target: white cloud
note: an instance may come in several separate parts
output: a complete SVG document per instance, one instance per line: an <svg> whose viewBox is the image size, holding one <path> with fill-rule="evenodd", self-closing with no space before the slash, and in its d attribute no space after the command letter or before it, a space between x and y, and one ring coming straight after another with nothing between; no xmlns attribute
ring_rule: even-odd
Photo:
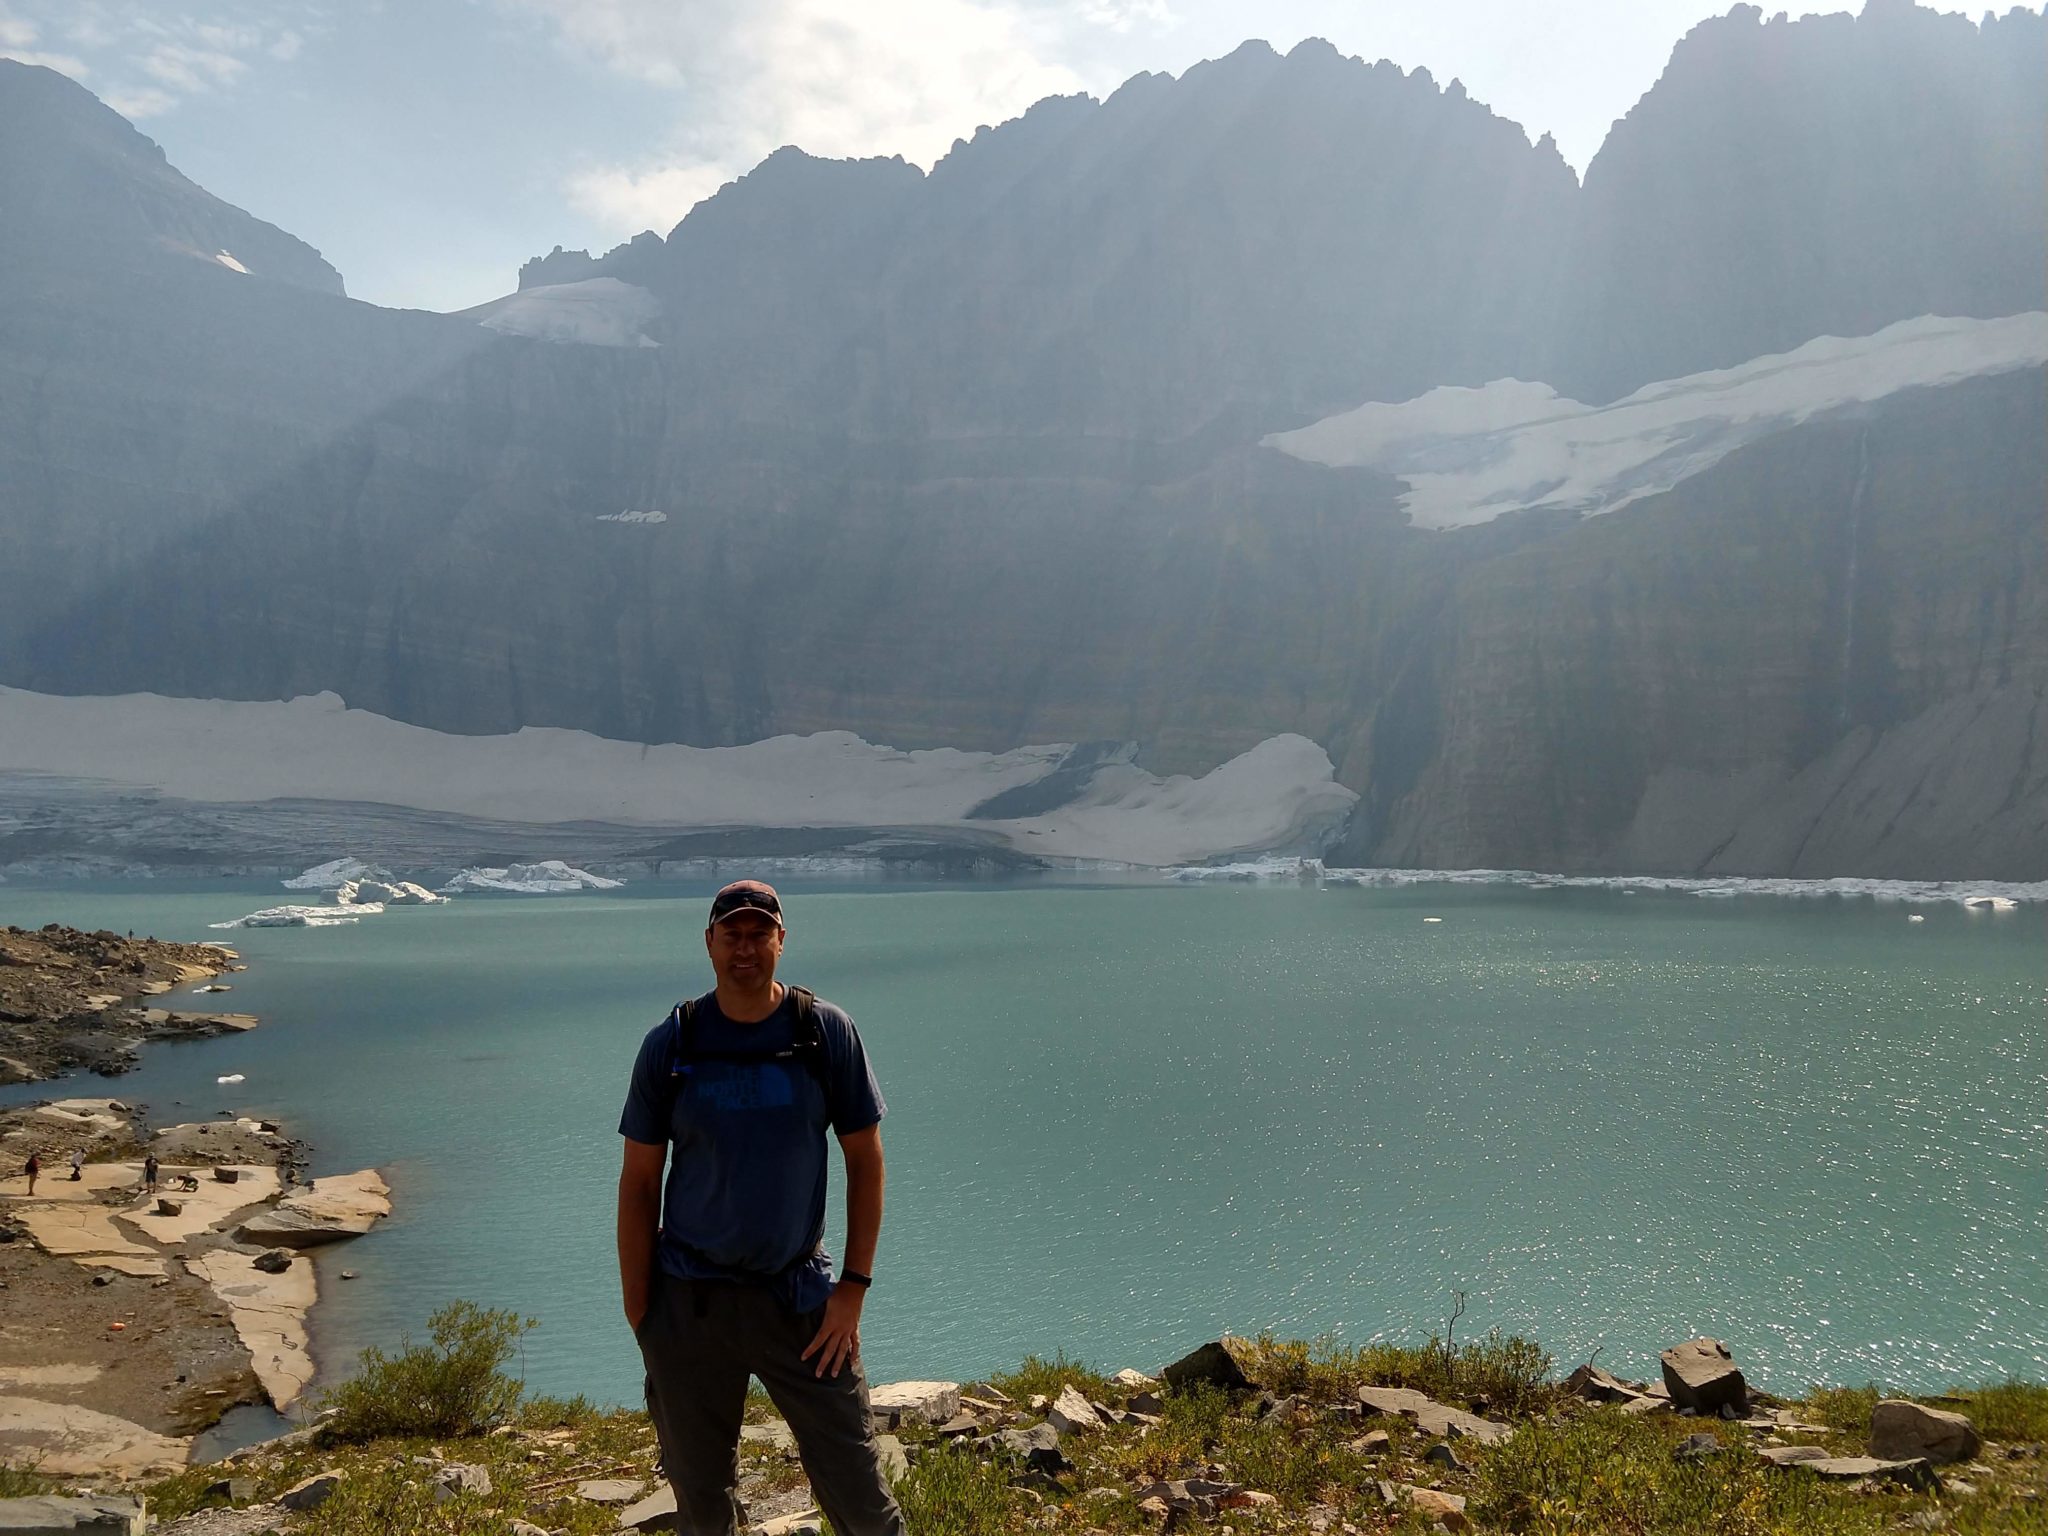
<svg viewBox="0 0 2048 1536"><path fill-rule="evenodd" d="M167 42L153 48L138 60L140 68L167 89L186 94L205 92L216 85L230 84L247 69L246 63L230 53Z"/></svg>
<svg viewBox="0 0 2048 1536"><path fill-rule="evenodd" d="M570 194L579 207L623 235L648 227L665 231L696 201L785 143L831 158L897 154L927 166L977 123L1001 122L1042 97L1081 89L1079 76L1048 58L1046 40L1028 15L999 0L894 0L890 5L846 5L837 0L722 1L680 7L669 0L499 0L499 4L547 18L565 44L628 76L680 94L686 121L662 152L632 164L590 167L571 179Z"/></svg>
<svg viewBox="0 0 2048 1536"><path fill-rule="evenodd" d="M174 7L156 0L26 0L31 15L43 3L51 13L40 25L18 15L24 0L0 0L0 53L50 65L76 77L90 73L107 104L131 119L162 115L187 97L229 88L244 77L255 60L288 61L298 56L308 32L321 28L324 0L188 0L187 5ZM61 38L65 52L28 54L29 45Z"/></svg>
<svg viewBox="0 0 2048 1536"><path fill-rule="evenodd" d="M146 86L111 90L102 95L106 105L122 116L133 121L161 115L176 106L177 98L170 93L158 88Z"/></svg>
<svg viewBox="0 0 2048 1536"><path fill-rule="evenodd" d="M572 175L567 185L568 198L577 210L611 230L629 233L651 228L666 234L682 213L732 178L732 172L721 166L700 163L657 165L641 171L619 166L601 167Z"/></svg>

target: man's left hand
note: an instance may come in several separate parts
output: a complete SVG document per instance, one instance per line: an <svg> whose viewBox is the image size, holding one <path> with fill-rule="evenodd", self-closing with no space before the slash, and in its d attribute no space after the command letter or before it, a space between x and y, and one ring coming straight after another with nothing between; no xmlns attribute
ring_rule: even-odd
<svg viewBox="0 0 2048 1536"><path fill-rule="evenodd" d="M803 1361L818 1356L814 1376L823 1377L828 1372L836 1378L845 1364L857 1357L859 1345L859 1323L865 1296L864 1288L841 1283L835 1287L826 1304L819 1331L800 1356Z"/></svg>

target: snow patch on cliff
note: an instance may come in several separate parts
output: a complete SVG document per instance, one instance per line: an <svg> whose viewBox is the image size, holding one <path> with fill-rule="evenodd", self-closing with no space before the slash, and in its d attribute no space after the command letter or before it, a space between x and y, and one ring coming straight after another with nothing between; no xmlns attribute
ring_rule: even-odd
<svg viewBox="0 0 2048 1536"><path fill-rule="evenodd" d="M1484 523L1509 512L1548 507L1591 515L1618 510L1636 499L1665 491L1750 443L1828 412L1874 402L1901 391L2048 364L2048 313L2033 312L1992 320L1925 317L1899 322L1862 338L1819 337L1788 353L1763 356L1732 368L1655 383L1604 407L1560 397L1547 385L1504 378L1477 388L1441 387L1399 404L1370 403L1262 441L1294 457L1335 467L1373 467L1407 482L1402 507L1416 526L1441 529Z"/></svg>
<svg viewBox="0 0 2048 1536"><path fill-rule="evenodd" d="M192 802L247 803L284 799L373 804L539 825L589 822L671 829L827 828L900 829L985 845L993 837L1024 853L1054 858L1151 865L1184 864L1231 853L1320 845L1356 803L1320 746L1298 735L1277 736L1201 776L1157 777L1125 761L1106 762L1044 813L1012 819L974 819L971 813L995 796L1045 779L1069 758L1067 744L1033 745L998 753L937 749L902 751L841 732L779 737L742 746L709 748L613 741L578 731L535 727L496 737L444 734L347 707L333 693L275 702L174 699L154 695L59 697L0 687L0 770L145 787ZM349 879L395 883L389 872L344 859L321 865L286 883L296 889L338 889Z"/></svg>
<svg viewBox="0 0 2048 1536"><path fill-rule="evenodd" d="M659 345L641 330L663 311L660 302L649 290L607 276L577 282L539 287L512 294L488 306L477 323L497 331L556 343L622 347L652 347Z"/></svg>

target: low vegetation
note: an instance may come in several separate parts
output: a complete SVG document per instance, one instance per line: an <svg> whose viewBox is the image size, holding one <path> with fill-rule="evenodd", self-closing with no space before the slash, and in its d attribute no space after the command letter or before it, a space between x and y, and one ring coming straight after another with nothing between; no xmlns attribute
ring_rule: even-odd
<svg viewBox="0 0 2048 1536"><path fill-rule="evenodd" d="M386 1437L458 1437L482 1434L505 1420L521 1400L522 1382L502 1370L516 1354L523 1335L537 1325L534 1320L458 1300L429 1319L430 1346L415 1345L405 1337L396 1356L387 1356L374 1346L363 1351L358 1374L326 1396L325 1406L333 1410L327 1432L336 1439L359 1442Z"/></svg>
<svg viewBox="0 0 2048 1536"><path fill-rule="evenodd" d="M1011 1403L1005 1419L1027 1426L1067 1387L1121 1415L1135 1403L1150 1416L1062 1437L1067 1468L1033 1472L999 1449L922 1426L899 1431L911 1463L897 1491L916 1536L1153 1533L1161 1521L1139 1501L1151 1483L1202 1477L1264 1494L1250 1506L1176 1518L1172 1530L1388 1536L1437 1530L1434 1516L1407 1503L1399 1485L1429 1486L1464 1498L1459 1528L1537 1536L1692 1536L1866 1536L1920 1529L1980 1536L2048 1536L2048 1387L2008 1381L1931 1400L1971 1415L1989 1442L1977 1466L1946 1468L1939 1490L1831 1482L1801 1470L1772 1468L1751 1451L1758 1433L1740 1424L1661 1413L1635 1415L1568 1396L1553 1379L1550 1356L1524 1339L1489 1335L1456 1347L1251 1339L1237 1356L1262 1389L1232 1394L1208 1385L1163 1393L1156 1402L1082 1361L1034 1358L966 1392ZM616 1531L619 1508L580 1497L577 1485L595 1478L654 1484L657 1450L645 1414L573 1400L523 1399L508 1366L530 1321L460 1303L432 1319L433 1345L365 1353L360 1375L329 1398L334 1412L319 1432L242 1458L237 1503L268 1501L303 1478L332 1469L344 1476L332 1499L283 1523L310 1536L502 1536L513 1518L574 1536ZM1358 1386L1405 1386L1516 1426L1500 1444L1434 1440L1405 1420L1359 1416ZM1795 1435L1839 1455L1864 1454L1879 1387L1818 1389L1789 1408L1814 1431ZM796 1458L758 1436L742 1446L742 1494L756 1509L800 1507L806 1494ZM148 1490L159 1531L221 1497L207 1492L229 1468L193 1469ZM486 1470L491 1492L436 1492L437 1470L455 1461ZM773 1416L758 1392L747 1405L752 1424ZM0 1488L27 1487L26 1475L0 1473Z"/></svg>

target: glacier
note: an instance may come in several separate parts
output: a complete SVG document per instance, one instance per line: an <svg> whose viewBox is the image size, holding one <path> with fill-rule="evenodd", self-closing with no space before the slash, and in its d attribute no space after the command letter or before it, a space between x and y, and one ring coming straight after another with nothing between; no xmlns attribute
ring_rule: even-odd
<svg viewBox="0 0 2048 1536"><path fill-rule="evenodd" d="M1671 488L1747 444L1820 415L1872 402L1910 388L1936 386L2048 364L2048 311L1985 320L1927 316L1895 323L1862 338L1818 337L1787 353L1761 356L1734 367L1650 384L1606 406L1592 406L1558 395L1547 385L1506 378L1475 388L1443 386L1401 403L1368 403L1294 430L1267 435L1260 443L1298 459L1333 467L1371 467L1407 483L1400 504L1414 526L1443 530L1485 523L1508 513L1543 508L1604 515Z"/></svg>

